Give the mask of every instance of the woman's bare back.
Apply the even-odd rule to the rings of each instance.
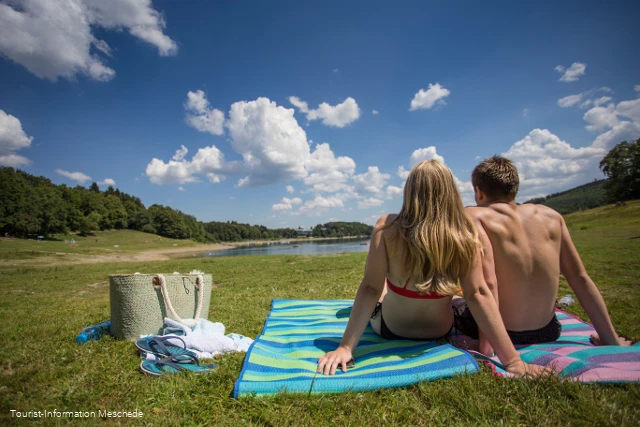
[[[391,290],[387,289],[385,291],[382,310],[385,322],[389,329],[396,334],[409,338],[422,339],[441,337],[449,331],[453,323],[453,313],[451,307],[451,297],[432,299],[416,299],[400,295]],[[399,226],[395,223],[383,231],[388,264],[387,277],[391,283],[398,287],[405,287],[411,291],[418,292],[413,280],[406,281],[412,275],[406,268],[404,258],[404,240],[399,231]],[[391,223],[398,215],[391,214],[384,217],[385,224]]]

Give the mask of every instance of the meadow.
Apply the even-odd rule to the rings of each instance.
[[[95,256],[99,257],[120,256],[125,257],[145,251],[152,250],[172,250],[178,248],[203,246],[198,243],[188,239],[174,239],[161,237],[153,234],[130,230],[115,230],[111,231],[96,231],[92,235],[82,236],[75,234],[56,235],[51,239],[47,240],[21,239],[12,239],[4,237],[0,243],[0,261],[21,261],[36,258],[46,258],[53,257],[62,262],[72,260],[82,261],[86,257]]]
[[[137,272],[162,273],[199,269],[212,274],[217,287],[213,292],[209,319],[224,323],[228,331],[254,337],[261,331],[273,298],[320,299],[353,298],[361,279],[367,254],[357,253],[320,256],[263,256],[42,266],[29,252],[48,243],[14,241],[12,249],[0,244],[0,352],[0,422],[56,424],[75,423],[72,419],[49,418],[37,420],[11,418],[10,410],[29,411],[121,411],[142,411],[145,415],[140,419],[112,418],[108,422],[153,425],[564,425],[637,425],[640,421],[640,385],[587,385],[564,381],[554,377],[535,380],[512,380],[493,377],[485,367],[477,374],[418,384],[407,388],[335,395],[302,395],[284,394],[273,397],[232,399],[231,394],[245,354],[231,354],[215,359],[220,368],[207,376],[177,375],[159,378],[142,375],[138,368],[140,360],[133,344],[108,338],[78,346],[73,339],[83,327],[109,318],[108,274]],[[618,333],[631,339],[640,339],[640,201],[621,207],[606,206],[565,216],[566,221],[588,271],[602,292]],[[114,243],[133,253],[151,244],[141,243],[128,249],[126,239],[118,243],[104,242],[104,247],[94,247],[91,251],[112,251]],[[566,310],[587,319],[577,303]],[[563,279],[559,295],[573,294]],[[81,420],[89,424],[103,423],[101,418]]]

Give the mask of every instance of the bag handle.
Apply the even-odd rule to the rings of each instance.
[[[159,286],[166,308],[173,319],[185,326],[192,327],[198,323],[200,316],[204,295],[204,284],[202,275],[197,275],[195,287],[198,290],[196,300],[197,298],[197,306],[194,320],[188,321],[183,320],[175,311],[171,303],[169,295],[166,288],[166,278],[161,274],[157,274],[153,280],[154,286]]]

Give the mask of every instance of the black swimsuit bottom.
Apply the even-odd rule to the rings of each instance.
[[[437,338],[429,339],[423,339],[409,338],[398,335],[391,331],[386,324],[383,316],[381,311],[382,303],[378,302],[371,316],[372,318],[376,316],[380,311],[381,325],[380,336],[388,340],[401,340],[424,341],[434,341],[434,340],[447,338],[451,332],[452,326],[446,334],[441,337]]]
[[[556,341],[560,336],[562,328],[555,314],[547,325],[539,329],[526,331],[512,331],[506,330],[513,344],[518,345],[528,345]],[[466,303],[467,302],[462,298],[452,300],[452,306],[454,313],[454,322],[456,329],[474,339],[478,339],[479,335],[479,330],[477,324]]]

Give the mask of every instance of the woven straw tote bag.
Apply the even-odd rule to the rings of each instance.
[[[142,335],[160,335],[164,326],[164,318],[169,317],[188,327],[194,326],[200,318],[208,318],[212,286],[212,276],[208,274],[159,274],[155,275],[143,274],[131,275],[110,275],[111,334],[118,339],[136,340]]]

